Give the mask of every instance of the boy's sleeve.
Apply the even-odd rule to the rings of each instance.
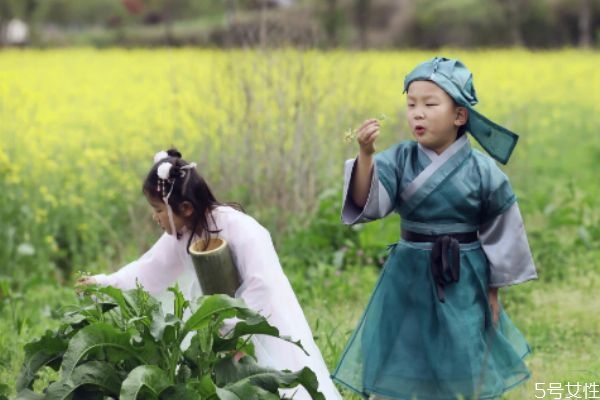
[[[349,194],[351,189],[351,181],[356,163],[356,159],[347,160],[345,164],[343,197],[342,216],[342,223],[349,225],[367,222],[382,218],[386,216],[394,210],[394,202],[397,196],[397,181],[398,177],[396,156],[397,152],[395,146],[375,156],[373,172],[369,193],[365,205],[362,209],[356,205]]]
[[[490,287],[502,287],[520,283],[538,278],[530,249],[522,217],[514,194],[507,177],[495,166],[483,178],[491,190],[485,191],[483,222],[480,227],[479,236],[483,249],[489,261],[490,267]]]
[[[490,287],[501,287],[520,283],[537,278],[537,275],[527,238],[521,214],[517,203],[515,202],[506,211],[490,221],[482,225],[480,232],[480,238],[482,245],[490,264]]]

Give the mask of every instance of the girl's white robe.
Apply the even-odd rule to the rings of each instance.
[[[241,284],[234,297],[242,298],[250,308],[259,312],[284,335],[300,341],[309,357],[293,344],[276,338],[260,335],[253,337],[257,360],[261,364],[281,370],[286,369],[295,371],[307,366],[316,373],[319,383],[319,389],[328,400],[341,399],[341,394],[336,389],[320,351],[313,338],[311,330],[290,284],[282,269],[269,232],[251,216],[227,206],[219,206],[213,210],[215,228],[219,230],[218,236],[227,241],[241,276]],[[109,275],[103,274],[93,276],[99,285],[109,285],[124,289],[134,288],[137,281],[148,291],[160,300],[165,310],[172,310],[172,294],[165,289],[177,283],[187,300],[192,301],[203,295],[190,257],[186,250],[189,232],[179,239],[165,233],[142,257]],[[293,399],[311,399],[302,387],[285,392],[288,396],[295,392]]]

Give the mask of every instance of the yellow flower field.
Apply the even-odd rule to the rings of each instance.
[[[532,175],[541,170],[566,170],[562,162],[547,162],[554,158],[568,156],[577,145],[583,153],[591,150],[584,142],[589,139],[597,145],[596,128],[599,124],[600,81],[597,69],[600,54],[570,50],[534,53],[518,50],[487,51],[389,52],[275,52],[191,50],[113,50],[71,49],[12,51],[0,52],[0,169],[5,227],[15,227],[13,244],[31,243],[40,254],[57,250],[55,243],[75,239],[106,244],[107,235],[119,236],[120,230],[137,221],[142,203],[138,188],[154,152],[172,145],[181,149],[185,157],[195,161],[221,196],[242,201],[262,216],[271,227],[282,228],[289,213],[310,211],[319,193],[333,182],[339,182],[341,160],[352,155],[355,147],[343,141],[343,133],[368,117],[384,114],[390,117],[381,145],[407,136],[403,117],[402,78],[416,63],[437,54],[461,58],[474,73],[482,113],[522,134],[521,139],[510,166],[519,180],[521,171]],[[590,166],[591,159],[583,157],[579,166],[570,173]],[[14,254],[13,249],[3,249],[3,257]],[[522,176],[527,185],[533,177]]]
[[[0,280],[20,288],[33,277],[49,278],[56,273],[69,282],[76,270],[99,272],[115,268],[139,254],[157,235],[141,192],[141,183],[155,152],[175,145],[188,160],[195,161],[221,200],[237,201],[271,229],[276,243],[296,226],[303,226],[326,192],[340,193],[343,160],[355,155],[356,146],[345,141],[345,134],[368,117],[387,116],[379,144],[380,149],[400,138],[410,138],[404,118],[403,76],[419,62],[438,54],[461,59],[473,72],[480,103],[476,108],[493,120],[520,133],[520,141],[509,164],[502,168],[508,173],[519,199],[542,280],[544,290],[533,296],[530,289],[507,296],[508,304],[534,346],[533,368],[536,380],[566,379],[594,380],[588,373],[563,373],[562,364],[574,369],[600,336],[598,324],[584,315],[595,306],[582,300],[591,290],[586,285],[597,281],[600,232],[599,196],[600,122],[600,53],[571,50],[536,52],[521,50],[362,52],[277,51],[159,50],[97,50],[84,48],[56,50],[4,50],[0,52]],[[336,360],[349,330],[375,278],[371,272],[358,272],[345,283],[321,264],[309,272],[288,271],[331,366]],[[395,220],[363,230],[362,243],[383,245],[398,234]],[[0,348],[13,348],[1,360],[12,367],[0,371],[0,378],[13,375],[21,357],[15,354],[21,344],[3,334]],[[15,324],[29,333],[43,330],[14,318],[0,321],[0,332]],[[511,398],[534,398],[534,382]],[[546,310],[543,318],[529,319],[532,306]],[[564,332],[570,346],[558,344],[554,332]],[[599,367],[597,359],[583,362],[586,369]],[[0,300],[10,299],[0,287]],[[335,305],[342,296],[349,303]],[[577,274],[575,282],[566,279]]]

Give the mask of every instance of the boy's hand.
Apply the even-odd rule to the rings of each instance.
[[[357,131],[356,137],[360,147],[360,152],[365,155],[371,155],[375,153],[375,141],[379,135],[380,129],[380,124],[378,120],[374,119],[368,119],[363,123]]]
[[[488,301],[490,305],[493,325],[496,326],[498,322],[499,318],[500,306],[499,307],[498,296],[498,288],[489,288],[488,291]]]

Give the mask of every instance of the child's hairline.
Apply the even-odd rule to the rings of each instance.
[[[461,107],[465,108],[469,111],[469,107],[461,104],[447,91],[440,85],[436,82],[434,80],[423,78],[417,78],[409,82],[408,84],[405,91],[406,97],[408,97],[408,90],[410,86],[412,83],[417,81],[430,82],[434,84],[439,88],[445,93],[446,93],[453,102],[456,107]]]

